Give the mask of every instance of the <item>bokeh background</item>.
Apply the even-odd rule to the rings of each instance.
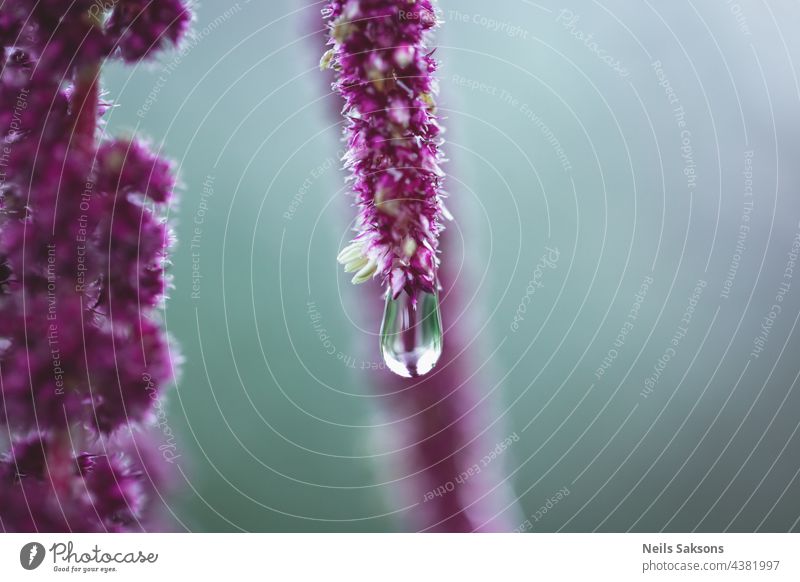
[[[800,391],[797,386],[799,368],[800,266],[794,263],[800,243],[800,59],[800,6],[795,2],[745,0],[637,2],[619,0],[555,2],[457,0],[441,2],[436,54],[441,61],[440,110],[447,128],[448,187],[457,247],[446,260],[457,261],[475,320],[497,424],[520,438],[502,454],[506,473],[532,531],[798,531],[800,515]],[[379,322],[335,264],[335,253],[347,242],[352,218],[340,165],[338,104],[318,68],[322,4],[297,0],[246,1],[208,0],[196,6],[195,36],[182,49],[138,69],[109,66],[105,73],[110,129],[146,135],[177,162],[185,188],[180,206],[172,209],[178,242],[173,259],[174,288],[165,314],[169,331],[180,341],[186,365],[169,403],[169,430],[176,432],[180,494],[170,501],[177,528],[201,531],[403,531],[402,501],[393,497],[380,468],[387,453],[372,356]]]

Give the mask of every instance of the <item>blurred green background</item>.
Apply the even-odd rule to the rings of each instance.
[[[521,436],[504,458],[524,514],[531,517],[562,487],[571,493],[532,524],[535,531],[797,530],[800,507],[798,412],[800,269],[791,270],[793,241],[799,241],[800,39],[792,33],[800,15],[797,2],[721,2],[552,2],[459,0],[440,3],[442,24],[435,37],[441,84],[440,110],[447,128],[448,183],[459,257],[467,259],[460,283],[475,296],[475,317],[489,321],[480,339],[497,383],[495,408],[508,428]],[[135,70],[113,65],[106,69],[109,130],[143,134],[177,162],[185,188],[180,205],[172,210],[178,242],[173,258],[174,287],[164,316],[186,359],[180,384],[169,398],[169,427],[177,433],[179,493],[170,503],[180,529],[207,531],[398,531],[405,527],[378,469],[384,440],[376,419],[368,349],[379,324],[363,307],[333,259],[349,235],[351,216],[339,160],[338,105],[319,70],[321,3],[221,1],[197,4],[194,38],[181,50]],[[552,267],[536,269],[547,248],[559,251]],[[326,333],[322,341],[309,314],[309,301]],[[518,310],[526,294],[532,299],[524,314]]]

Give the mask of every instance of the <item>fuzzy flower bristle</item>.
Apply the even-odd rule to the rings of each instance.
[[[395,299],[403,290],[414,298],[421,292],[433,293],[437,290],[438,236],[443,227],[441,129],[437,121],[434,97],[437,91],[435,78],[436,62],[427,46],[428,32],[438,24],[431,0],[332,0],[322,12],[329,24],[331,49],[322,56],[320,67],[334,69],[336,73],[334,88],[345,100],[347,154],[343,160],[350,173],[359,213],[356,223],[357,237],[338,257],[347,272],[356,272],[353,282],[358,284],[377,276]]]

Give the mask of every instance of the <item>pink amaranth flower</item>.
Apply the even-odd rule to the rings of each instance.
[[[0,508],[24,499],[29,507],[20,514],[0,509],[2,528],[18,531],[61,529],[102,531],[123,529],[141,513],[140,471],[132,471],[116,450],[77,456],[71,449],[152,420],[156,399],[175,378],[175,364],[158,312],[169,282],[165,269],[172,234],[163,217],[176,185],[171,164],[152,153],[139,139],[98,139],[101,117],[108,105],[100,102],[99,77],[101,64],[107,57],[135,61],[150,57],[156,49],[179,42],[191,17],[185,4],[178,0],[120,0],[114,3],[91,0],[5,0],[0,15],[0,223],[0,418],[13,442],[10,457],[19,466],[44,466],[44,471],[25,471],[36,477],[9,479],[8,466],[0,470]],[[43,499],[55,492],[56,506]],[[75,497],[81,486],[88,496]]]
[[[441,129],[436,120],[434,98],[437,88],[433,74],[437,65],[426,45],[428,32],[437,24],[431,0],[333,0],[322,12],[329,22],[331,49],[322,57],[321,66],[336,70],[335,88],[345,100],[347,152],[343,161],[350,172],[359,212],[356,224],[357,235],[338,257],[347,272],[354,272],[353,282],[358,284],[377,276],[395,300],[405,290],[414,305],[419,292],[433,293],[437,292],[438,240],[444,208],[442,204]]]
[[[464,273],[458,274],[451,261],[443,265],[436,278],[448,292],[442,306],[443,315],[453,322],[448,332],[449,341],[442,353],[437,369],[424,377],[411,380],[389,372],[379,372],[372,383],[374,393],[381,395],[380,403],[385,415],[381,434],[396,453],[386,457],[385,477],[395,485],[390,495],[394,503],[399,499],[410,508],[401,515],[407,527],[422,531],[511,531],[523,520],[513,489],[503,469],[502,459],[482,468],[479,475],[473,469],[507,434],[495,417],[493,398],[487,394],[488,379],[485,374],[485,356],[474,341],[477,329],[464,314],[468,308],[466,288],[471,284]],[[441,246],[445,254],[455,249],[451,233],[442,232]],[[341,103],[330,93],[330,112],[338,113]],[[444,485],[461,480],[457,489],[438,494]],[[318,21],[315,17],[311,30],[314,41],[318,35]],[[322,60],[325,67],[332,55],[330,51]],[[417,12],[421,17],[429,13]]]

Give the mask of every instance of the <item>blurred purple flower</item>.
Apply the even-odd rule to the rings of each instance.
[[[81,532],[105,532],[142,531],[159,524],[157,496],[164,493],[163,485],[155,492],[152,482],[160,477],[151,468],[164,463],[155,457],[156,448],[147,444],[149,436],[139,435],[135,441],[129,435],[111,447],[110,443],[94,442],[94,452],[75,452],[51,436],[34,435],[18,439],[11,451],[0,459],[0,531]]]
[[[165,267],[171,234],[162,216],[176,185],[171,165],[135,139],[98,140],[100,119],[107,106],[98,98],[101,61],[118,56],[129,62],[150,57],[156,49],[179,42],[191,18],[185,4],[177,0],[120,0],[114,4],[85,0],[6,0],[0,13],[0,39],[3,43],[0,77],[0,402],[0,423],[6,423],[13,445],[2,471],[0,515],[5,530],[122,530],[141,514],[140,474],[112,444],[100,453],[75,454],[64,442],[92,442],[132,424],[150,422],[155,399],[176,376],[168,342],[157,313],[168,285]],[[87,502],[95,512],[87,516]],[[57,494],[52,501],[48,486]]]
[[[185,2],[178,0],[119,0],[110,17],[107,26],[109,33],[116,37],[124,60],[133,63],[150,57],[167,43],[176,44],[184,37],[191,21],[191,14]]]

